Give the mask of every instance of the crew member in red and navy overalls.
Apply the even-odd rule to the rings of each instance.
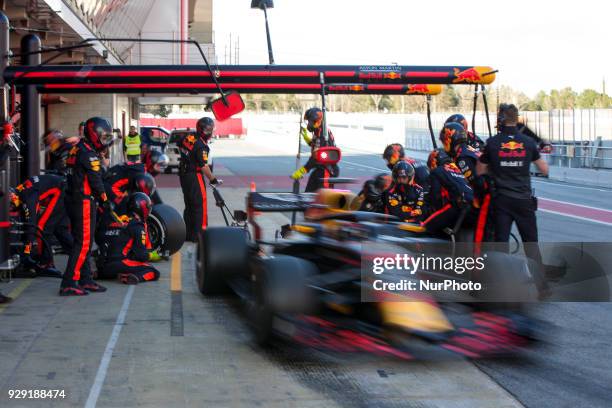
[[[307,126],[301,128],[301,135],[304,140],[311,148],[311,156],[305,165],[296,170],[290,177],[295,180],[301,179],[304,175],[312,170],[306,187],[304,192],[313,192],[321,188],[329,188],[330,186],[327,179],[331,177],[338,177],[339,173],[339,168],[337,164],[329,165],[325,165],[317,163],[316,158],[316,151],[322,147],[335,147],[335,142],[334,137],[330,130],[327,131],[327,138],[324,137],[322,124],[323,120],[323,113],[321,109],[315,107],[308,109],[305,113],[304,118],[307,122]],[[307,133],[312,131],[312,137]]]
[[[196,123],[196,137],[189,135],[178,142],[181,153],[181,162],[179,173],[185,203],[184,218],[187,229],[186,241],[198,242],[199,233],[207,228],[207,198],[205,178],[209,180],[210,184],[215,185],[221,183],[213,175],[208,165],[208,155],[210,151],[208,143],[212,136],[215,125],[213,119],[204,116]]]
[[[148,262],[152,257],[146,246],[146,237],[145,222],[150,213],[152,206],[150,198],[144,193],[136,192],[129,197],[127,206],[130,219],[126,226],[116,225],[105,232],[105,237],[108,247],[105,263],[100,272],[100,277],[108,279],[118,277],[121,282],[127,284],[137,284],[141,282],[159,280],[160,272]]]
[[[432,233],[440,233],[446,228],[453,228],[461,215],[461,211],[470,207],[473,199],[473,192],[461,171],[442,148],[431,151],[427,163],[429,168],[430,188],[428,199],[428,207],[431,213],[421,224],[426,227],[427,232]]]
[[[466,220],[466,224],[471,225],[475,224],[474,239],[474,243],[489,242],[493,240],[493,224],[490,218],[491,200],[491,187],[486,177],[478,176],[476,170],[477,165],[481,152],[467,144],[467,133],[462,125],[458,123],[451,122],[444,125],[440,133],[440,140],[442,143],[444,151],[452,158],[463,174],[475,194],[472,204],[474,209]]]
[[[384,213],[398,217],[402,222],[419,222],[423,214],[422,208],[424,204],[424,193],[422,188],[414,182],[415,170],[413,166],[406,161],[399,161],[394,166],[392,172],[393,183],[383,194]]]
[[[105,211],[112,212],[112,205],[106,194],[102,178],[102,164],[99,154],[113,142],[112,127],[108,120],[100,117],[92,117],[85,122],[83,138],[71,149],[67,162],[69,175],[68,180],[69,187],[72,194],[68,210],[71,218],[71,225],[74,242],[73,250],[69,258],[60,289],[60,296],[79,296],[86,295],[90,292],[103,292],[107,289],[93,281],[90,264],[90,255],[95,229],[95,224],[97,208],[96,203],[102,206]]]
[[[23,263],[26,268],[32,269],[40,276],[48,276],[61,277],[61,273],[55,268],[52,249],[47,245],[55,236],[65,252],[71,253],[73,245],[73,239],[70,230],[64,203],[64,190],[66,182],[65,178],[58,175],[47,174],[31,177],[16,187],[14,192],[11,196],[11,203],[14,209],[20,212],[26,225],[25,243],[23,255]]]

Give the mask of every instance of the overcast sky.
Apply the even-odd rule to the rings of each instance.
[[[569,86],[579,91],[589,87],[601,91],[604,77],[607,81],[607,94],[612,93],[612,16],[608,1],[602,0],[561,1],[543,0],[524,0],[477,2],[465,0],[432,0],[424,1],[402,0],[274,0],[275,7],[268,11],[275,64],[360,64],[377,65],[395,63],[402,65],[488,65],[500,70],[495,84],[507,84],[532,96],[538,91]],[[266,64],[268,60],[263,11],[250,9],[250,0],[214,0],[213,6],[215,39],[219,64],[229,62],[229,34],[240,41],[240,64]]]

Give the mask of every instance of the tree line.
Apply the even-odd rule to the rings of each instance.
[[[612,108],[612,97],[588,88],[580,93],[573,91],[570,87],[548,92],[540,91],[533,99],[522,93],[506,86],[488,88],[485,92],[490,109],[500,103],[515,103],[521,110],[534,111],[538,110],[567,109]],[[401,113],[424,112],[426,108],[426,100],[424,96],[402,95],[328,95],[326,99],[329,111],[354,112],[378,112]],[[274,112],[303,111],[312,105],[320,105],[320,97],[313,95],[299,95],[249,94],[243,95],[247,109],[253,111],[269,111]],[[432,108],[437,111],[468,111],[473,109],[474,97],[474,88],[463,86],[445,86],[442,94],[432,97]],[[482,109],[483,99],[479,95],[477,108]]]
[[[587,89],[579,93],[568,87],[559,90],[541,91],[533,98],[508,86],[489,87],[485,92],[490,110],[500,103],[512,103],[525,111],[546,111],[556,109],[569,109],[612,108],[612,96],[591,89]],[[426,100],[424,96],[406,95],[327,95],[327,110],[343,112],[376,112],[399,113],[426,112]],[[320,97],[316,95],[274,94],[245,94],[243,97],[247,110],[259,112],[302,112],[312,106],[320,106]],[[437,111],[472,111],[474,101],[474,88],[465,86],[444,86],[442,94],[432,97],[432,110]],[[150,113],[166,118],[172,111],[172,105],[148,105],[141,108],[143,112]],[[205,110],[205,105],[189,105],[181,107],[180,112]],[[479,95],[477,109],[483,110],[483,100]]]

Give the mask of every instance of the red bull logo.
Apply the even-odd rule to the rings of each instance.
[[[389,79],[393,80],[401,78],[401,74],[397,72],[388,72],[390,73],[385,73],[383,76],[384,79]]]
[[[502,143],[501,146],[502,149],[511,150],[524,149],[524,144],[519,142],[514,141],[510,141],[506,143]]]
[[[504,158],[521,158],[526,156],[527,152],[524,148],[524,144],[520,142],[513,141],[509,141],[509,142],[501,144],[501,151],[499,151],[498,156]]]
[[[475,68],[471,68],[461,71],[457,68],[454,68],[454,73],[456,78],[453,81],[453,83],[480,83],[482,80],[482,76],[479,71]]]
[[[417,84],[413,85],[409,85],[408,87],[407,94],[426,94],[430,92],[429,88],[427,84]]]

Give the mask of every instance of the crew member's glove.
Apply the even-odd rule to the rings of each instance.
[[[223,182],[224,181],[216,178],[212,178],[214,179],[210,180],[210,184],[213,185],[221,185]]]
[[[151,251],[149,254],[149,260],[152,262],[158,262],[162,260],[162,258],[157,251]]]
[[[304,177],[304,176],[307,172],[306,168],[302,166],[294,172],[292,174],[290,177],[294,180],[299,180]]]
[[[114,208],[112,201],[108,200],[108,199],[102,203],[102,207],[103,207],[105,213],[107,213],[112,217],[114,221],[118,222],[120,224],[124,224],[124,223],[119,216],[115,213]]]
[[[306,143],[308,145],[310,145],[312,141],[312,137],[309,135],[308,130],[304,127],[302,126],[300,129],[300,134],[303,139]]]

